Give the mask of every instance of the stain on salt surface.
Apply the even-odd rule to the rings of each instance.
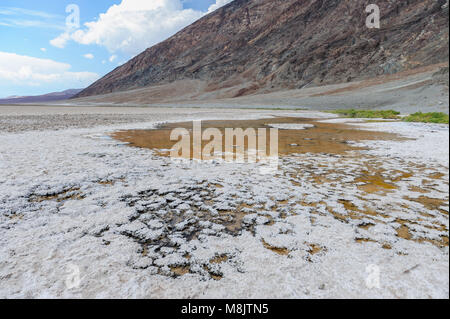
[[[69,200],[80,200],[84,198],[78,187],[74,187],[76,188],[71,188],[66,190],[55,193],[51,193],[43,195],[34,194],[30,196],[29,201],[38,203],[46,201],[50,201],[54,200],[58,202],[63,202]]]
[[[262,240],[263,246],[267,249],[279,255],[285,256],[289,255],[290,251],[286,248],[282,247],[276,247],[271,245],[264,240]]]

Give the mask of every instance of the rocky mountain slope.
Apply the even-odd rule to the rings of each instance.
[[[220,92],[220,97],[233,97],[360,80],[386,75],[448,61],[448,35],[449,29],[448,0],[405,0],[401,1],[383,0],[377,1],[381,12],[381,29],[370,29],[366,27],[366,6],[374,1],[320,0],[237,0],[199,20],[167,40],[148,49],[125,64],[119,67],[75,96],[82,97],[163,85],[177,81],[203,84],[198,86],[203,93]],[[160,89],[157,94],[165,94]]]

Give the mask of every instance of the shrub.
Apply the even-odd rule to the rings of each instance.
[[[403,120],[407,122],[417,122],[430,123],[449,124],[449,115],[445,113],[440,112],[436,112],[426,113],[418,112],[405,117]]]
[[[339,114],[339,115],[351,118],[371,118],[394,119],[399,119],[400,112],[399,112],[392,110],[361,110],[350,109],[346,110],[339,110],[331,111],[332,113]]]

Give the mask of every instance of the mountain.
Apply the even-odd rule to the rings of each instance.
[[[34,96],[12,96],[4,99],[0,99],[0,104],[14,104],[31,103],[35,103],[48,102],[55,101],[66,100],[71,98],[83,90],[81,89],[71,89],[60,92],[55,92],[42,95]]]
[[[82,97],[119,92],[143,88],[162,87],[155,94],[173,96],[175,87],[194,92],[197,98],[216,96],[225,98],[355,81],[393,74],[448,61],[448,37],[449,33],[448,0],[404,0],[400,1],[382,0],[377,1],[381,14],[381,29],[369,29],[366,25],[366,6],[374,2],[362,0],[236,0],[197,21],[167,40],[148,49],[125,64],[117,68],[75,96]],[[169,82],[173,84],[164,89]]]

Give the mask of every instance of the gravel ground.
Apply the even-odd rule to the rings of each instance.
[[[438,69],[433,68],[423,72],[411,72],[404,74],[397,74],[360,81],[322,86],[305,87],[301,89],[288,90],[264,94],[251,95],[235,98],[218,98],[218,96],[226,96],[226,89],[221,92],[211,92],[203,96],[195,97],[189,96],[165,97],[168,91],[176,91],[177,86],[184,86],[183,82],[160,87],[161,92],[156,88],[146,88],[67,101],[64,103],[96,106],[109,103],[115,105],[135,105],[190,107],[210,108],[212,107],[224,109],[235,108],[277,108],[319,110],[321,111],[352,108],[359,109],[393,109],[405,114],[420,112],[442,112],[449,113],[449,98],[448,71],[436,76]],[[196,82],[194,86],[201,87],[201,83]]]

